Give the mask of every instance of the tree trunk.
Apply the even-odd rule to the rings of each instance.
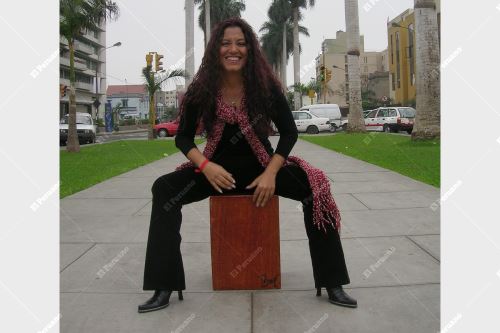
[[[185,81],[185,88],[187,88],[193,80],[195,68],[194,59],[194,0],[185,0],[185,12],[186,38],[186,42],[185,65],[185,71],[188,76]]]
[[[210,2],[209,0],[205,0],[205,17],[206,35],[205,33],[206,39],[206,43],[205,47],[207,45],[210,39],[211,35],[211,31],[210,12]]]
[[[345,0],[345,14],[347,38],[348,81],[349,83],[349,110],[347,130],[349,132],[366,132],[364,121],[362,114],[361,81],[359,60],[360,52],[359,18],[358,9],[358,0]]]
[[[153,128],[155,124],[155,119],[154,98],[154,94],[149,93],[149,120],[150,124],[148,132],[148,140],[154,140],[154,132]]]
[[[287,25],[285,21],[283,24],[282,49],[281,70],[281,81],[284,88],[286,89],[287,85],[287,78],[286,74],[287,62],[287,42],[286,44],[287,38],[286,40],[287,34]]]
[[[77,131],[76,124],[76,102],[75,83],[74,56],[74,40],[69,38],[68,43],[70,58],[70,82],[69,103],[68,126],[68,130],[67,145],[66,150],[69,152],[79,152],[80,148]]]
[[[298,10],[299,10],[296,6],[293,10],[293,30],[294,48],[294,52],[293,56],[294,60],[294,83],[295,87],[298,87],[300,83],[300,64],[299,41],[298,18]],[[295,110],[299,110],[301,106],[301,96],[300,91],[294,91],[294,104]]]
[[[415,47],[416,51],[416,115],[412,136],[412,140],[440,138],[440,54],[436,5],[434,0],[415,0],[414,6],[416,43]]]

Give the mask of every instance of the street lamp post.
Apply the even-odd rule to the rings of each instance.
[[[95,100],[93,104],[96,110],[95,118],[95,122],[97,123],[98,113],[98,109],[101,103],[99,102],[98,91],[98,68],[96,63],[95,76]],[[121,46],[122,42],[118,42],[112,45],[101,49],[97,52],[97,56],[99,57],[100,53],[105,50],[110,48],[115,47]]]

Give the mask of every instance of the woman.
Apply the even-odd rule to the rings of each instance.
[[[176,145],[189,160],[174,171],[158,178],[152,186],[152,210],[146,256],[143,290],[155,290],[153,297],[139,307],[139,312],[149,312],[168,306],[171,292],[177,289],[180,300],[185,286],[184,272],[180,248],[181,236],[179,232],[182,218],[181,209],[183,205],[202,200],[214,195],[229,194],[253,194],[253,201],[258,208],[264,206],[273,194],[300,201],[303,205],[305,227],[308,236],[317,296],[321,296],[321,286],[326,288],[330,302],[347,307],[356,307],[358,303],[343,291],[342,285],[350,283],[339,235],[340,215],[330,192],[328,180],[322,171],[313,167],[305,161],[289,154],[298,137],[297,129],[281,87],[263,56],[256,36],[251,27],[242,19],[234,18],[220,23],[213,31],[200,67],[182,102],[179,128],[175,141]],[[207,133],[207,144],[202,155],[194,143],[194,137],[200,121]],[[281,134],[275,152],[268,139],[271,119]]]

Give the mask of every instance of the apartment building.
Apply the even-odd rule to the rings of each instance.
[[[336,39],[325,39],[322,44],[322,50],[325,50],[316,59],[316,76],[319,81],[320,73],[320,68],[324,63],[328,70],[332,71],[332,78],[326,85],[326,93],[318,98],[318,103],[330,103],[337,104],[344,109],[348,108],[348,102],[349,98],[348,93],[347,62],[347,33],[341,30],[336,32]],[[388,72],[387,50],[379,52],[365,52],[364,47],[364,36],[360,35],[360,68],[362,89],[368,89],[373,74],[376,73],[377,80],[383,79],[384,74],[388,76]],[[389,93],[377,88],[376,94],[379,98]]]
[[[75,52],[74,56],[76,100],[77,112],[84,112],[92,114],[95,119],[96,109],[94,103],[97,94],[97,99],[100,103],[98,110],[99,117],[103,119],[106,87],[106,52],[103,52],[106,44],[106,39],[105,22],[95,30],[82,31],[82,35],[74,42]],[[60,36],[60,84],[68,86],[68,91],[65,97],[60,98],[60,117],[69,112],[69,70],[70,66],[68,42],[63,36]],[[97,76],[98,89],[96,94],[96,78]]]

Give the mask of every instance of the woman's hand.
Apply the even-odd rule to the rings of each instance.
[[[202,172],[206,177],[211,184],[218,192],[223,193],[221,188],[225,189],[230,190],[236,187],[235,185],[235,181],[231,174],[225,170],[222,166],[216,163],[209,161],[205,166],[202,171]]]
[[[256,207],[263,207],[272,196],[275,190],[275,182],[276,174],[272,172],[266,170],[260,175],[250,184],[245,189],[250,189],[256,187],[253,195],[252,202],[256,203]]]

